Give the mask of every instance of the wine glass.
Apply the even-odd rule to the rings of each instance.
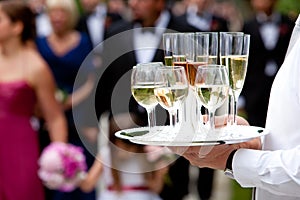
[[[188,72],[186,58],[186,36],[189,34],[194,34],[192,33],[185,33],[173,32],[171,33],[165,33],[164,32],[163,37],[164,59],[166,66],[182,66],[185,68],[187,77],[188,79]],[[186,113],[187,111],[187,107],[184,102],[184,104],[181,110],[177,110],[178,119],[181,123],[185,123],[187,119]]]
[[[216,109],[220,107],[225,101],[228,95],[229,89],[229,81],[227,72],[226,67],[222,65],[209,64],[207,65],[198,67],[195,82],[195,91],[197,95],[197,98],[201,103],[207,109],[209,113],[208,118],[209,126],[209,130],[213,131],[215,128],[214,117]]]
[[[151,63],[147,63],[137,64],[134,68],[133,66],[131,77],[131,91],[134,98],[138,103],[140,105],[146,109],[148,118],[148,122],[149,132],[153,132],[156,125],[155,108],[155,107],[158,103],[154,94],[155,83],[154,80],[157,69],[163,66],[163,64],[159,62],[155,62]]]
[[[227,34],[225,41],[225,61],[228,71],[230,87],[230,92],[232,99],[230,111],[231,115],[229,117],[228,125],[237,125],[237,105],[238,99],[243,87],[246,75],[247,68],[248,62],[249,51],[250,39],[250,35],[246,34],[242,35],[238,34]]]
[[[177,131],[177,112],[181,107],[188,94],[188,82],[185,71],[184,67],[180,66],[166,66],[157,69],[155,76],[155,84],[154,93],[159,104],[165,109],[169,112],[170,120],[170,127],[174,130],[172,131]]]

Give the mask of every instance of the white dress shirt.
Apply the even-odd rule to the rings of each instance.
[[[201,16],[197,14],[198,10],[197,6],[195,5],[189,5],[187,9],[187,22],[191,25],[203,31],[210,31],[211,27],[212,16],[210,13],[206,12],[202,12],[202,16]]]
[[[255,200],[300,200],[300,109],[300,39],[298,36],[298,40],[294,40],[296,44],[287,56],[282,66],[277,74],[272,87],[269,104],[266,127],[271,132],[264,139],[263,147],[264,151],[241,149],[237,151],[233,159],[233,168],[234,176],[240,185],[244,187],[256,187]],[[295,28],[300,25],[300,17],[299,15]]]
[[[259,31],[263,41],[264,45],[266,48],[266,49],[270,50],[274,49],[277,43],[279,37],[280,31],[280,26],[279,28],[280,20],[280,15],[277,13],[275,13],[268,17],[263,13],[258,13],[256,17],[258,22],[262,23],[261,24]]]
[[[286,56],[287,55],[288,55],[290,51],[294,46],[296,42],[296,41],[300,36],[300,14],[296,22],[296,26],[294,27],[292,35],[290,40],[289,45],[287,52]]]
[[[145,63],[150,62],[152,61],[156,51],[159,47],[161,41],[162,35],[167,27],[171,17],[169,12],[165,11],[163,11],[160,16],[157,20],[155,24],[155,27],[148,27],[155,29],[154,32],[143,32],[141,26],[138,24],[135,25],[134,34],[134,44],[136,59],[138,63]]]
[[[96,8],[94,12],[89,16],[87,20],[87,24],[90,34],[91,40],[93,44],[94,47],[96,47],[99,43],[103,41],[104,32],[105,26],[105,22],[107,10],[106,6],[103,4],[99,4]]]
[[[280,20],[280,15],[277,13],[273,13],[269,18],[266,14],[262,13],[258,13],[256,17],[258,22],[262,24],[261,25],[259,29],[260,34],[265,47],[267,50],[271,50],[275,48],[277,44],[279,38],[280,32],[280,27],[279,27],[281,19]],[[264,72],[265,72],[265,75],[269,76],[273,76],[277,73],[278,67],[274,59],[271,59],[267,61]]]
[[[52,26],[48,15],[45,11],[44,13],[41,13],[36,16],[36,27],[37,35],[41,37],[45,37],[51,34],[52,32]]]

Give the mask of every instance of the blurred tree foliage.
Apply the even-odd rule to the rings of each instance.
[[[80,14],[83,14],[83,10],[80,0],[75,0],[76,3]]]
[[[278,0],[277,5],[276,7],[278,11],[283,13],[287,15],[291,18],[295,20],[298,16],[300,13],[300,0]],[[222,1],[230,1],[234,2],[235,5],[239,8],[240,8],[244,17],[244,19],[250,18],[253,13],[252,14],[252,9],[250,4],[250,0],[222,0]],[[219,0],[216,1],[221,1]]]
[[[300,0],[278,0],[277,8],[279,11],[284,13],[291,17],[292,19],[296,19],[297,17],[300,13]]]

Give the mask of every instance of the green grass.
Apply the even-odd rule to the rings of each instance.
[[[237,182],[233,180],[231,183],[232,191],[232,196],[231,200],[251,200],[252,194],[252,189],[246,188],[242,188]]]

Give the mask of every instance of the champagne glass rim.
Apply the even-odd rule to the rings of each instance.
[[[195,32],[195,34],[207,34],[218,35],[219,33],[218,32],[210,31],[207,31],[203,32]]]
[[[203,69],[207,69],[211,68],[211,69],[215,68],[222,69],[222,68],[226,69],[226,66],[225,65],[215,64],[207,64],[203,65],[199,65],[198,68],[199,70],[199,68]]]
[[[164,67],[160,67],[159,70],[180,70],[180,69],[184,70],[184,66],[162,66]]]
[[[236,31],[238,32],[230,31],[228,32],[220,32],[221,36],[223,34],[235,35],[239,35],[241,36],[245,35],[244,32]]]
[[[250,38],[252,36],[249,34],[244,34],[244,38],[248,38],[246,37]]]
[[[164,35],[162,36],[175,35],[179,33],[183,33],[181,32],[167,32],[162,34]]]
[[[147,62],[145,63],[139,63],[134,66],[136,67],[140,67],[145,66],[150,67],[154,66],[152,67],[157,67],[164,66],[163,63],[164,62]]]
[[[164,35],[162,36],[175,35],[182,35],[189,34],[193,34],[196,32],[167,32],[162,34]]]

